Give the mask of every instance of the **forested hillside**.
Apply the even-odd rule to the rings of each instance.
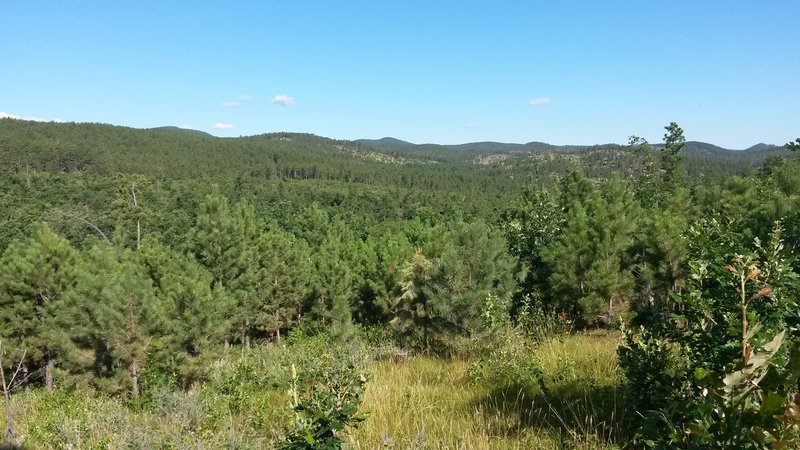
[[[97,124],[43,123],[0,119],[0,338],[9,443],[58,447],[230,447],[335,448],[345,442],[357,447],[416,446],[427,435],[429,445],[527,448],[546,446],[731,448],[792,447],[798,443],[797,360],[800,347],[800,259],[800,159],[788,149],[762,145],[736,152],[686,140],[678,124],[667,125],[663,144],[652,145],[634,136],[626,146],[565,147],[480,143],[457,146],[415,145],[391,139],[351,142],[287,133],[224,139],[176,128],[141,130]],[[431,414],[437,396],[449,397],[454,407]],[[362,402],[374,411],[373,419],[358,413]],[[405,392],[389,390],[402,381]]]

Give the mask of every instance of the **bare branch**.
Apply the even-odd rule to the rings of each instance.
[[[102,230],[94,224],[87,220],[77,215],[68,212],[64,212],[65,215],[77,220],[81,222],[95,230],[109,245],[111,242]]]

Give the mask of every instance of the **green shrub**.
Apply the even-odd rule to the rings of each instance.
[[[635,407],[643,419],[636,425],[641,442],[655,447],[708,448],[797,448],[800,412],[795,401],[800,373],[797,287],[797,277],[787,263],[778,227],[765,247],[757,238],[751,249],[741,249],[740,237],[719,223],[709,222],[693,228],[692,240],[691,281],[684,292],[674,292],[668,310],[661,312],[662,321],[650,323],[637,330],[626,330],[626,340],[619,350],[620,363],[627,377]],[[741,254],[732,253],[734,248],[740,248]]]
[[[487,380],[502,389],[517,390],[523,390],[529,393],[536,393],[542,388],[543,372],[541,364],[534,352],[534,344],[525,334],[514,328],[508,328],[491,337],[483,345],[485,350],[480,352],[480,356],[471,364],[468,370],[468,375],[472,381],[478,382]]]
[[[279,446],[284,449],[339,449],[343,442],[341,433],[345,428],[354,426],[366,419],[367,415],[358,413],[366,385],[367,350],[360,341],[352,341],[337,345],[330,345],[330,339],[323,336],[293,338],[294,345],[310,351],[294,354],[302,356],[301,361],[311,355],[314,359],[312,364],[307,359],[302,367],[292,362],[290,384],[288,392],[295,415],[294,426],[290,429],[286,438]]]

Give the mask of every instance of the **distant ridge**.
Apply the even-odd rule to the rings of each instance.
[[[77,172],[93,174],[134,173],[161,178],[237,177],[244,175],[269,179],[307,179],[417,186],[483,186],[488,183],[499,186],[519,185],[534,180],[556,180],[568,171],[580,168],[590,177],[604,178],[615,171],[636,177],[639,161],[630,147],[613,144],[560,146],[534,141],[523,144],[486,141],[454,145],[416,144],[390,137],[373,140],[337,140],[306,133],[281,132],[241,137],[221,138],[201,131],[171,126],[143,129],[93,123],[57,123],[0,119],[0,171],[32,170],[37,171]],[[783,147],[759,143],[745,150],[730,150],[708,143],[689,141],[685,145],[686,165],[689,176],[726,177],[759,168],[771,156],[789,154]]]
[[[424,148],[431,149],[435,148],[468,152],[511,152],[523,150],[530,151],[544,151],[575,150],[624,147],[623,145],[611,143],[588,145],[555,145],[537,141],[533,141],[523,144],[488,141],[459,144],[415,144],[392,137],[386,137],[376,140],[363,139],[354,141],[371,147],[377,150],[395,151],[399,149],[409,150],[416,148]],[[746,149],[728,149],[709,143],[697,141],[687,141],[683,150],[688,154],[699,155],[711,155],[724,154],[730,152],[760,152],[767,151],[771,152],[783,150],[783,146],[761,143],[756,144]],[[652,144],[657,149],[663,148],[663,144]]]
[[[164,126],[162,127],[149,128],[150,130],[157,131],[162,131],[182,133],[200,135],[210,137],[215,137],[208,133],[202,131],[189,128],[183,128],[175,126]]]

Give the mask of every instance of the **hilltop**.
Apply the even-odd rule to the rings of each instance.
[[[141,129],[94,123],[49,123],[4,119],[0,123],[0,160],[3,170],[23,170],[69,172],[86,172],[99,174],[134,173],[161,179],[178,179],[244,175],[269,179],[316,179],[410,187],[445,188],[461,191],[465,184],[517,185],[519,180],[548,182],[575,168],[581,168],[591,177],[607,177],[612,170],[633,174],[637,171],[636,158],[628,147],[615,144],[587,146],[570,145],[558,146],[540,142],[519,143],[479,142],[456,145],[416,144],[389,137],[376,140],[339,140],[302,133],[274,133],[234,138],[219,138],[200,131],[169,127]],[[689,141],[685,145],[686,163],[690,176],[728,176],[759,167],[768,157],[785,153],[783,147],[761,143],[745,150],[729,150],[708,143]]]

